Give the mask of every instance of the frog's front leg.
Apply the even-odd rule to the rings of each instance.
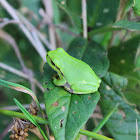
[[[66,84],[66,80],[63,76],[59,76],[57,75],[53,77],[53,83],[57,86],[64,86]]]

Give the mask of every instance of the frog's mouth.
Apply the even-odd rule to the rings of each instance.
[[[60,69],[56,66],[54,62],[51,60],[51,63],[61,74],[62,75],[64,76]]]
[[[49,59],[49,61],[53,67],[53,69],[59,73],[60,72],[62,76],[64,76],[60,69],[61,68],[58,68],[55,64],[50,58],[48,55],[47,55]],[[58,75],[59,75],[59,74],[58,73]]]

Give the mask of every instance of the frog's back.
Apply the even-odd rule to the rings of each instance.
[[[62,54],[61,51],[62,51],[64,50],[60,50],[60,53],[59,52],[58,56],[61,61],[60,60],[59,64],[61,67],[61,71],[66,78],[67,76],[67,81],[71,86],[74,83],[82,82],[85,83],[90,83],[94,85],[94,83],[96,84],[100,80],[96,75],[92,69],[91,69],[89,65],[82,61],[71,56],[64,51]],[[63,54],[63,58],[62,56]]]

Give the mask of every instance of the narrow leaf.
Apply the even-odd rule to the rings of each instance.
[[[104,125],[109,119],[115,111],[117,109],[118,105],[118,104],[114,107],[113,108],[101,121],[98,125],[92,132],[97,133]]]
[[[43,116],[44,116],[43,113],[44,115],[43,111],[40,106],[39,101],[38,101],[36,96],[33,91],[32,91],[26,87],[19,84],[18,84],[11,82],[10,82],[0,79],[0,85],[13,89],[21,92],[29,94],[36,102]]]
[[[41,133],[45,139],[46,140],[48,140],[43,131],[36,121],[30,114],[20,103],[17,99],[14,98],[14,100],[16,104],[20,109],[27,117],[35,126],[37,126]]]
[[[93,138],[97,140],[114,140],[111,138],[109,138],[105,136],[94,133],[86,130],[80,130],[80,134],[82,134]]]
[[[37,99],[34,93],[29,89],[21,85],[14,83],[10,82],[0,79],[0,85],[13,89],[21,92],[29,94],[36,102]]]

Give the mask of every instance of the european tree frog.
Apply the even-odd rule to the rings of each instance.
[[[48,64],[58,73],[58,76],[53,78],[53,81],[56,86],[64,86],[64,88],[68,91],[72,93],[79,94],[86,94],[91,93],[97,91],[101,81],[94,72],[89,65],[82,61],[71,56],[67,53],[61,48],[57,48],[57,49],[53,51],[49,51],[46,56]]]

